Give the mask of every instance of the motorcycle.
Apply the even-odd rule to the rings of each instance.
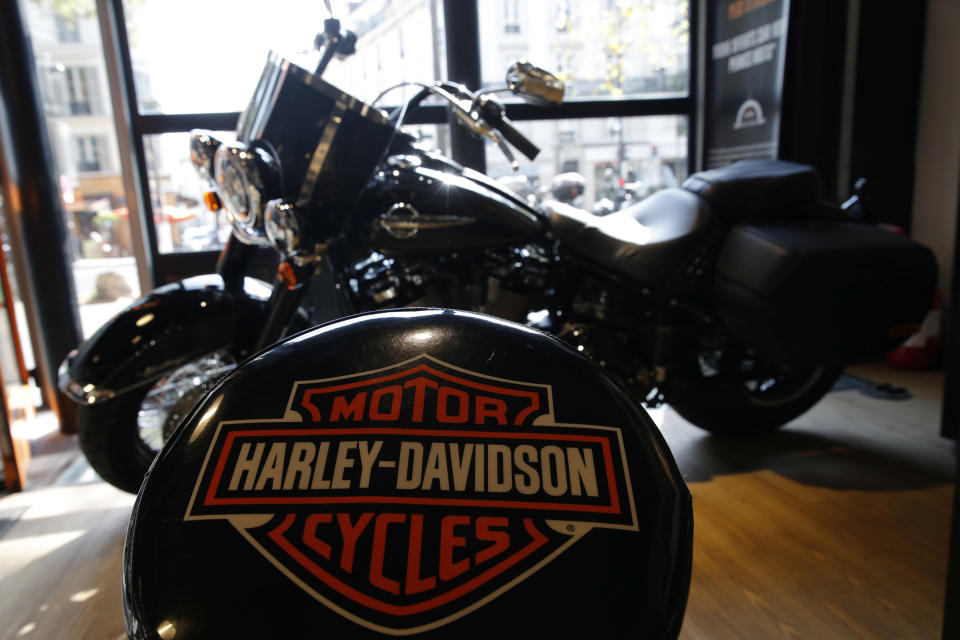
[[[271,53],[250,103],[239,119],[236,143],[223,143],[208,131],[192,133],[191,160],[211,186],[210,204],[223,210],[234,229],[213,273],[157,288],[114,318],[66,358],[61,368],[60,388],[76,402],[80,445],[94,469],[108,482],[135,493],[154,456],[186,413],[222,375],[281,338],[330,318],[389,307],[439,307],[476,311],[529,325],[560,338],[619,378],[648,406],[665,402],[691,423],[720,435],[745,435],[773,430],[802,414],[829,391],[846,363],[884,353],[913,333],[932,301],[937,266],[930,249],[884,229],[851,219],[836,205],[822,201],[818,173],[812,167],[784,161],[753,160],[691,175],[680,188],[666,188],[607,216],[599,217],[560,201],[543,201],[535,208],[494,181],[420,145],[402,129],[406,118],[431,96],[447,103],[456,122],[492,141],[513,161],[511,146],[532,159],[538,147],[514,127],[492,91],[474,91],[452,81],[426,85],[389,115],[322,80],[322,73],[335,55],[349,55],[353,42],[333,18],[325,24],[325,49],[313,73]],[[563,83],[531,63],[517,63],[507,72],[506,90],[536,105],[556,104],[562,99]],[[274,284],[245,275],[252,254],[267,245],[280,255]]]

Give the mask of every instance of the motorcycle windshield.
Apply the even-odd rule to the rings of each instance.
[[[279,55],[271,51],[249,104],[240,116],[236,139],[247,144],[259,140],[270,144],[282,168],[284,197],[303,205],[321,205],[341,210],[351,204],[383,154],[394,128],[383,113]]]

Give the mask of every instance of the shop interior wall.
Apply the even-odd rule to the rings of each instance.
[[[865,201],[868,210],[882,222],[896,225],[908,232],[912,232],[914,214],[913,207],[920,97],[923,73],[927,15],[926,2],[902,3],[883,3],[860,0],[856,49],[856,65],[850,159],[848,193],[854,181],[861,177],[868,179]]]
[[[960,298],[960,278],[957,274],[956,250],[960,245],[960,129],[960,79],[955,66],[960,57],[960,41],[955,37],[960,30],[960,5],[953,0],[930,0],[917,153],[916,191],[914,200],[915,236],[936,250],[941,272],[941,288],[945,295],[944,333],[946,338],[944,396],[941,434],[956,439],[960,430],[960,315],[957,311]],[[960,630],[960,618],[953,622]],[[953,592],[960,596],[960,587],[956,587]],[[955,540],[958,527],[955,523]]]
[[[919,110],[913,207],[913,236],[933,249],[937,255],[941,271],[941,286],[944,292],[953,291],[954,256],[958,209],[958,188],[960,184],[960,77],[957,67],[960,57],[960,4],[955,0],[929,0]],[[895,81],[891,80],[891,90],[895,90]]]

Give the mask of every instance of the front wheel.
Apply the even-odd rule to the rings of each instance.
[[[78,442],[91,467],[106,481],[124,491],[137,493],[144,476],[154,458],[181,420],[217,381],[236,366],[236,360],[226,351],[218,351],[183,365],[160,378],[150,387],[144,387],[113,398],[101,404],[79,405],[77,409]]]
[[[679,415],[695,425],[720,436],[748,436],[771,431],[798,417],[814,405],[831,389],[843,370],[841,365],[790,366],[743,358],[733,370],[722,370],[713,358],[701,356],[695,368],[683,379],[665,390],[665,399]]]

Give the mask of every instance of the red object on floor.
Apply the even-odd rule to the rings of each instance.
[[[886,359],[889,364],[900,369],[920,370],[933,368],[940,364],[941,302],[941,290],[937,288],[935,294],[933,305],[925,318],[920,330],[909,338],[903,345],[887,354]]]

